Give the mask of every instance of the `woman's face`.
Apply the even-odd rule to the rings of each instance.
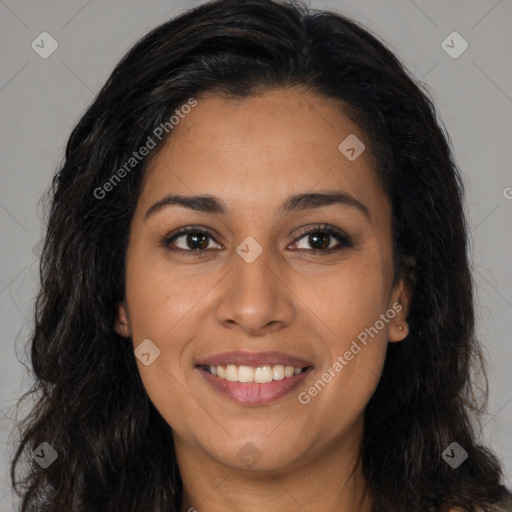
[[[213,460],[232,468],[274,470],[306,464],[324,454],[356,451],[362,433],[363,411],[380,379],[388,341],[401,341],[407,334],[405,322],[408,292],[401,281],[393,287],[391,207],[376,178],[369,153],[361,145],[366,136],[328,100],[302,89],[290,88],[238,100],[205,94],[172,131],[172,136],[150,164],[131,225],[126,272],[126,299],[120,306],[116,331],[132,338],[137,357],[138,370],[151,401],[172,428],[178,457],[187,453],[202,463]],[[177,195],[186,200],[180,203],[170,198]],[[190,233],[176,233],[180,228],[190,228]],[[210,200],[192,199],[197,196],[208,196]]]

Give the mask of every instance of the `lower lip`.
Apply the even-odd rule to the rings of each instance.
[[[267,383],[248,383],[232,382],[215,376],[210,373],[201,367],[196,367],[209,384],[216,390],[226,396],[233,401],[240,404],[255,405],[265,404],[276,400],[289,394],[301,384],[312,369],[310,366],[304,371],[299,374],[279,380],[274,380]]]

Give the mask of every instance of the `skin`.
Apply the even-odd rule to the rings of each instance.
[[[131,225],[126,272],[126,298],[120,306],[115,330],[124,337],[132,337],[134,348],[148,338],[162,351],[152,364],[145,366],[137,359],[138,370],[150,399],[172,429],[177,459],[184,485],[183,512],[193,507],[200,512],[281,510],[370,511],[372,502],[360,465],[364,410],[380,379],[388,342],[401,342],[407,335],[407,314],[411,291],[403,280],[393,285],[391,206],[377,180],[369,150],[350,162],[337,148],[350,133],[365,141],[365,136],[334,103],[302,88],[275,89],[240,101],[210,94],[199,97],[197,106],[173,129],[172,136],[150,163]],[[259,351],[278,350],[310,360],[315,368],[299,389],[271,403],[256,406],[236,404],[212,389],[195,366],[199,358],[231,350]],[[359,334],[378,320],[395,303],[403,307],[306,406],[296,396],[313,385],[350,346]],[[344,190],[366,206],[368,217],[357,208],[336,204],[281,214],[277,209],[291,194]],[[146,210],[169,193],[186,195],[209,194],[225,200],[228,214],[198,212],[178,205],[168,206],[145,218]],[[299,229],[325,223],[343,229],[355,243],[331,254],[316,253],[308,235],[299,235]],[[170,245],[190,251],[180,255],[165,247],[162,240],[179,228],[189,226],[213,232],[203,255],[194,254],[185,234]],[[263,253],[249,265],[235,250],[250,235],[262,246]],[[246,443],[251,443],[262,457],[249,469],[236,455]],[[330,236],[325,246],[338,246],[341,242]]]

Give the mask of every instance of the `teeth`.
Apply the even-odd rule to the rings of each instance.
[[[255,373],[254,368],[246,366],[240,366],[238,369],[238,381],[243,382],[253,382],[254,380],[254,375]],[[210,367],[212,369],[216,367]]]
[[[225,366],[207,366],[209,372],[213,375],[232,382],[253,383],[267,383],[273,380],[280,380],[294,376],[302,372],[304,368],[295,368],[292,366],[277,365],[271,366],[264,366],[255,368],[248,366],[240,366],[229,364]]]
[[[234,365],[227,365],[225,373],[225,379],[229,381],[236,382],[238,381],[238,368]]]
[[[273,368],[273,380],[281,380],[285,378],[285,369],[283,365],[275,365]]]
[[[254,382],[259,383],[264,383],[271,382],[272,380],[272,367],[268,366],[265,366],[261,367],[255,368],[254,375]]]

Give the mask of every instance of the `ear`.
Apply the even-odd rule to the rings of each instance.
[[[124,301],[118,304],[118,309],[114,329],[117,334],[123,337],[127,338],[131,336],[131,330],[129,324],[129,317],[126,305]]]
[[[404,340],[409,334],[409,325],[407,321],[413,290],[413,285],[415,280],[414,273],[414,261],[409,258],[405,265],[406,269],[403,276],[394,287],[391,294],[389,307],[397,314],[389,321],[388,342],[399,342]]]

